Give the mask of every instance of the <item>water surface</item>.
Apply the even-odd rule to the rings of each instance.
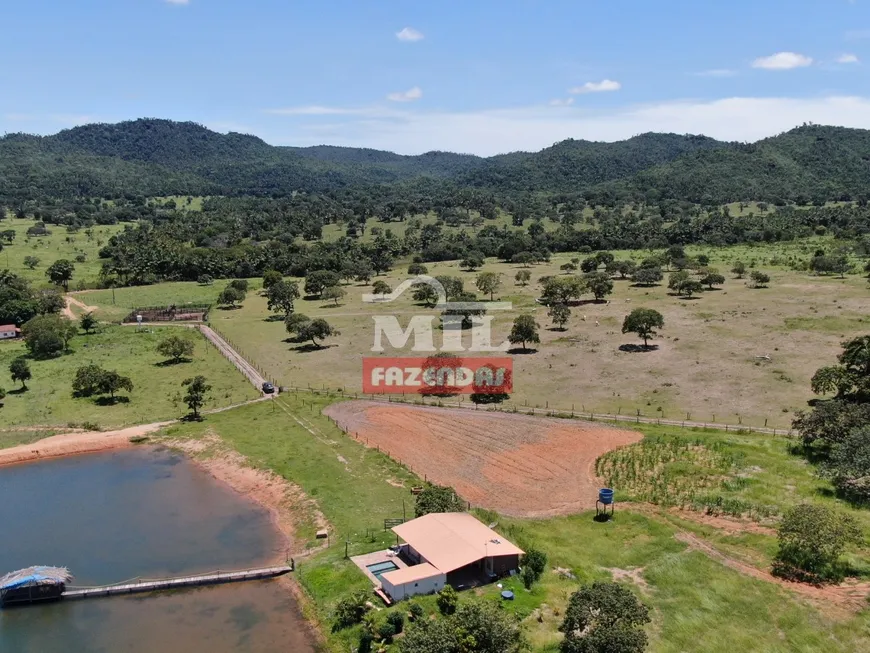
[[[0,573],[36,564],[67,566],[75,576],[74,585],[95,585],[119,582],[136,577],[155,578],[271,564],[286,554],[266,511],[231,491],[181,456],[165,450],[146,447],[0,468],[0,527],[4,533],[0,554]],[[304,622],[291,595],[276,581],[253,582],[132,597],[114,597],[20,607],[0,611],[0,650],[47,653],[100,651],[214,653],[226,651],[313,651]]]

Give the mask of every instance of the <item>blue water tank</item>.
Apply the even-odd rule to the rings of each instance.
[[[613,503],[614,490],[607,488],[603,488],[599,490],[599,501],[605,505],[609,505]]]

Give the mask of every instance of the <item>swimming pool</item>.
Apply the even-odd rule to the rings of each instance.
[[[365,567],[380,581],[383,574],[399,569],[399,568],[392,560],[368,565]]]

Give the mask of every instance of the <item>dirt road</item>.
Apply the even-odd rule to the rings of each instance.
[[[241,372],[243,373],[258,390],[262,392],[262,387],[266,380],[256,369],[256,368],[233,349],[231,345],[224,340],[221,336],[208,326],[200,324],[199,329],[202,334],[217,347],[220,352]]]
[[[68,293],[65,297],[66,304],[63,310],[63,315],[74,321],[78,319],[78,318],[72,310],[73,305],[82,310],[83,313],[89,313],[97,310],[97,307],[87,305]]]

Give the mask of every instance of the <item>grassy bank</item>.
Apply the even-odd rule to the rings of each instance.
[[[505,582],[518,598],[504,607],[516,612],[535,651],[557,651],[560,636],[557,630],[569,595],[584,581],[615,578],[628,583],[652,610],[651,652],[760,650],[769,651],[852,651],[870,647],[870,614],[867,610],[849,618],[813,604],[780,586],[747,576],[707,557],[673,537],[680,529],[696,533],[728,555],[766,569],[775,550],[775,537],[764,533],[729,533],[666,513],[636,512],[618,507],[614,522],[596,523],[590,513],[544,520],[505,519],[492,514],[480,515],[484,521],[498,521],[497,529],[522,547],[538,547],[549,554],[548,572],[529,593],[514,578]],[[332,651],[346,651],[358,641],[358,627],[335,633],[328,633],[335,604],[354,590],[371,588],[367,580],[345,557],[345,546],[350,555],[381,549],[395,540],[383,530],[382,519],[401,515],[403,500],[410,515],[413,500],[408,488],[420,479],[379,452],[369,450],[347,437],[319,412],[334,398],[302,393],[208,417],[204,423],[178,425],[167,430],[168,437],[198,438],[214,432],[260,467],[270,469],[299,486],[331,523],[330,547],[301,559],[297,577],[309,599],[309,616],[323,625]],[[705,446],[717,442],[740,455],[740,469],[753,468],[751,480],[732,492],[746,500],[758,498],[784,506],[805,499],[825,501],[846,509],[805,463],[790,454],[783,438],[652,427],[641,429],[655,437],[681,435],[701,440]],[[314,520],[303,512],[298,515],[301,541],[312,545]],[[491,587],[462,595],[462,601],[496,599],[497,588]],[[430,597],[420,600],[428,614],[435,612],[434,599]],[[854,561],[861,562],[863,553],[853,551]],[[866,526],[865,511],[856,511]]]
[[[6,378],[2,383],[9,393],[1,410],[4,427],[32,425],[51,425],[64,426],[87,423],[104,429],[181,417],[188,412],[183,400],[182,380],[200,374],[204,375],[213,387],[207,409],[236,404],[259,396],[253,386],[212,346],[196,331],[183,330],[196,343],[192,360],[175,365],[166,364],[165,357],[156,352],[156,346],[167,333],[181,333],[179,327],[138,329],[131,327],[107,326],[97,333],[77,335],[70,343],[70,351],[61,356],[45,360],[28,359],[33,377],[27,384],[27,391],[21,391],[20,384],[13,384],[8,377],[8,369],[12,360],[27,353],[23,342],[0,342],[0,373]],[[91,398],[73,398],[71,385],[77,369],[87,364],[94,364],[130,377],[134,385],[134,391],[120,395],[130,399],[111,405],[103,405]]]

